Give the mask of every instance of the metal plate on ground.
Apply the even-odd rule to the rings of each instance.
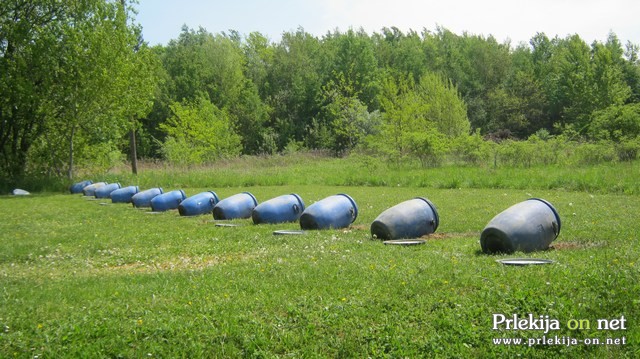
[[[152,214],[156,215],[154,214],[160,214],[164,212],[156,211],[148,211],[144,213],[148,214]]]
[[[277,230],[273,232],[273,235],[303,235],[307,233],[303,230]]]
[[[240,226],[238,224],[228,223],[216,223],[215,226],[218,227],[236,227]]]
[[[424,244],[427,242],[425,240],[419,239],[396,239],[394,240],[386,240],[382,242],[386,245],[404,245],[402,246],[419,245]]]
[[[544,259],[528,258],[509,258],[511,259],[506,259],[496,260],[496,261],[505,265],[523,266],[530,265],[552,264],[555,261],[551,260]]]

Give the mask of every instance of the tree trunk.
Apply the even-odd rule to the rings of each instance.
[[[131,160],[131,169],[133,174],[136,175],[138,174],[137,152],[137,148],[136,139],[135,129],[131,129],[129,134],[130,144],[130,148],[131,154],[130,152]]]
[[[73,179],[74,161],[74,137],[76,128],[75,124],[71,130],[71,132],[69,142],[69,154],[68,173],[68,177],[70,180]]]

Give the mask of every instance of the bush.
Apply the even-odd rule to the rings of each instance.
[[[568,164],[577,165],[590,165],[607,162],[615,162],[617,159],[617,155],[615,145],[612,141],[604,140],[596,142],[585,142],[575,146],[572,153],[568,159]]]
[[[625,138],[620,142],[616,146],[616,150],[619,161],[632,161],[637,159],[640,151],[640,137],[636,137],[634,138]]]
[[[241,137],[234,132],[229,116],[226,111],[219,109],[203,95],[199,97],[194,101],[188,101],[181,103],[172,103],[171,108],[173,116],[159,126],[167,135],[162,151],[166,159],[173,163],[200,164],[213,161],[220,158],[238,156],[241,151]]]
[[[488,142],[484,140],[478,130],[474,133],[467,136],[459,136],[452,140],[451,145],[451,152],[454,161],[460,161],[465,164],[474,165],[479,165],[491,158],[491,147]]]
[[[441,164],[449,150],[449,141],[444,134],[435,129],[430,129],[423,132],[413,132],[408,135],[409,152],[411,156],[417,158],[423,167],[433,166],[437,166]]]
[[[384,140],[383,136],[369,136],[359,147],[359,153],[380,157],[397,164],[408,163],[418,160],[422,167],[433,167],[445,164],[458,164],[489,167],[525,167],[559,165],[580,166],[619,161],[632,161],[638,158],[640,153],[640,137],[626,138],[619,142],[608,140],[601,140],[596,142],[574,141],[562,135],[552,137],[543,131],[530,136],[526,141],[508,139],[497,142],[483,139],[479,133],[452,138],[448,138],[435,129],[425,131],[405,134],[405,151],[401,152],[392,147],[389,140]]]
[[[161,151],[165,159],[172,165],[191,165],[202,164],[203,160],[201,152],[190,143],[183,140],[180,140],[173,137],[167,137],[161,149]]]
[[[477,134],[460,137],[446,143],[450,151],[452,161],[479,166],[493,166],[528,167],[546,165],[590,165],[608,162],[623,161],[632,161],[638,158],[640,151],[640,137],[630,138],[624,138],[619,142],[608,140],[601,140],[596,142],[572,141],[563,135],[552,137],[541,131],[531,136],[525,141],[518,141],[511,139],[503,140],[499,142],[484,140]],[[430,161],[431,165],[438,164],[438,161]]]
[[[511,166],[518,167],[518,166],[529,167],[532,165],[534,157],[534,148],[535,144],[529,143],[522,141],[507,140],[501,143],[498,151],[500,163],[503,163]]]
[[[622,141],[626,137],[635,138],[640,136],[640,104],[635,103],[624,105],[614,105],[602,110],[594,112],[592,121],[589,126],[589,134],[592,139],[611,139],[617,141]]]
[[[557,142],[551,141],[547,131],[547,133],[541,132],[543,133],[537,132],[536,134],[532,135],[527,139],[526,143],[533,148],[530,149],[531,157],[530,165],[537,165],[541,164],[546,165],[557,163],[558,159],[556,151],[559,149],[553,147],[559,143]]]

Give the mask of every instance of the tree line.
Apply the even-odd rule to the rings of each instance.
[[[0,150],[3,158],[0,167],[2,177],[15,178],[31,173],[72,177],[75,166],[105,168],[129,155],[135,172],[136,158],[156,158],[182,164],[199,164],[244,154],[271,154],[303,148],[326,150],[339,157],[356,149],[397,161],[412,157],[425,165],[436,164],[443,153],[472,151],[476,143],[549,138],[556,136],[584,142],[606,141],[630,144],[637,154],[640,131],[640,47],[632,43],[622,44],[613,32],[602,42],[587,43],[577,35],[551,38],[538,32],[525,44],[500,43],[491,36],[456,34],[442,27],[404,32],[392,26],[370,34],[362,30],[331,31],[319,38],[301,29],[285,32],[276,43],[257,31],[246,35],[233,31],[212,34],[206,30],[185,27],[169,44],[150,47],[143,40],[141,27],[135,23],[135,1],[76,0],[4,0],[0,16]]]

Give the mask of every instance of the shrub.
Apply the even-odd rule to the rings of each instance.
[[[570,140],[564,135],[552,137],[541,133],[546,140],[540,137],[537,132],[525,141],[508,139],[498,142],[483,140],[478,134],[460,137],[446,143],[454,161],[460,161],[467,164],[478,165],[483,165],[519,167],[528,167],[546,165],[589,165],[614,161],[631,161],[637,159],[640,152],[640,138],[631,138],[616,142],[608,140],[603,140],[595,142],[577,141]],[[439,164],[439,161],[431,161],[430,165]]]
[[[409,153],[414,157],[418,159],[423,167],[432,166],[437,166],[441,164],[449,150],[449,141],[444,134],[435,129],[430,129],[423,132],[413,132],[408,135]]]
[[[454,157],[454,161],[458,160],[466,164],[473,165],[479,165],[491,158],[491,147],[488,142],[484,140],[478,130],[474,133],[467,136],[459,136],[452,140],[451,145],[451,153]]]
[[[592,121],[589,126],[589,134],[591,138],[598,139],[610,139],[620,141],[627,137],[634,138],[640,135],[640,104],[634,103],[632,104],[611,106],[603,110],[594,112]]]
[[[633,138],[624,138],[620,142],[616,144],[616,148],[617,156],[620,161],[632,161],[638,158],[638,154],[640,151],[640,136]]]
[[[173,115],[164,123],[159,126],[167,135],[162,151],[166,159],[173,163],[200,164],[213,161],[220,158],[239,155],[241,150],[241,137],[234,132],[229,115],[224,111],[219,109],[203,95],[192,101],[171,104]]]
[[[512,166],[518,166],[529,167],[532,165],[534,154],[534,145],[523,141],[506,140],[500,144],[499,155],[500,162]]]
[[[568,164],[579,165],[590,165],[607,162],[615,162],[617,159],[617,155],[615,145],[612,141],[604,140],[596,142],[584,142],[574,147],[572,155],[568,159]]]

